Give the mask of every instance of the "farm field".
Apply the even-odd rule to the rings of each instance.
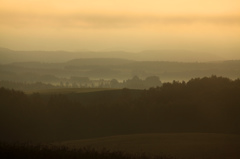
[[[103,91],[116,90],[118,89],[110,88],[55,88],[53,89],[46,89],[32,90],[24,91],[24,93],[28,94],[39,93],[44,95],[53,94],[64,94],[79,93],[83,93],[96,92]]]
[[[131,153],[144,153],[151,156],[157,155],[168,156],[179,158],[194,159],[200,158],[209,159],[215,158],[222,159],[236,159],[240,157],[240,135],[225,134],[205,133],[154,133],[152,134],[137,134],[127,135],[113,136],[91,139],[78,140],[66,141],[59,143],[53,143],[67,146],[72,148],[76,148],[89,147],[94,148],[100,151],[103,149],[114,151],[121,151]]]

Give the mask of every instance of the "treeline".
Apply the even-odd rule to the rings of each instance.
[[[0,81],[0,87],[9,88],[7,89],[23,90],[21,91],[28,90],[32,90],[47,89],[56,88],[58,87],[51,84],[48,84],[40,82],[26,83],[28,82],[18,82],[10,81],[2,80],[4,81]]]
[[[209,77],[192,79],[187,82],[182,82],[174,81],[171,83],[165,83],[160,87],[153,88],[139,91],[127,89],[109,91],[62,95],[52,95],[50,96],[37,94],[27,95],[20,91],[11,90],[3,88],[0,89],[0,139],[8,141],[25,141],[29,140],[34,141],[56,141],[87,138],[122,134],[145,133],[174,132],[197,132],[220,133],[240,133],[240,80],[231,80],[227,78],[213,76]]]

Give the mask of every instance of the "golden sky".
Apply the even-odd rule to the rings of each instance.
[[[222,56],[227,56],[230,49],[236,56],[240,49],[240,0],[173,0],[169,1],[155,0],[0,0],[0,47],[4,47],[17,50],[69,50],[73,51],[82,50],[114,50],[137,51],[148,50],[179,49],[209,52],[213,52]]]

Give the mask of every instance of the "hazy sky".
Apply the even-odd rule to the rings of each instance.
[[[0,47],[4,47],[17,50],[69,50],[73,51],[84,50],[117,50],[134,51],[164,49],[175,49],[194,50],[211,52],[223,56],[231,56],[240,54],[240,0],[174,0],[168,1],[164,0],[0,0]]]

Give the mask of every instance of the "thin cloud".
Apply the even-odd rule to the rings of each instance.
[[[227,25],[240,25],[240,15],[218,15],[214,16],[210,15],[209,16],[205,15],[176,15],[178,16],[172,15],[148,15],[114,14],[115,15],[107,14],[91,14],[87,13],[65,14],[36,14],[6,13],[0,12],[0,19],[1,25],[13,26],[24,27],[63,27],[70,28],[68,27],[81,28],[126,28],[140,26],[157,25],[155,26],[162,25],[186,25],[199,23]]]

